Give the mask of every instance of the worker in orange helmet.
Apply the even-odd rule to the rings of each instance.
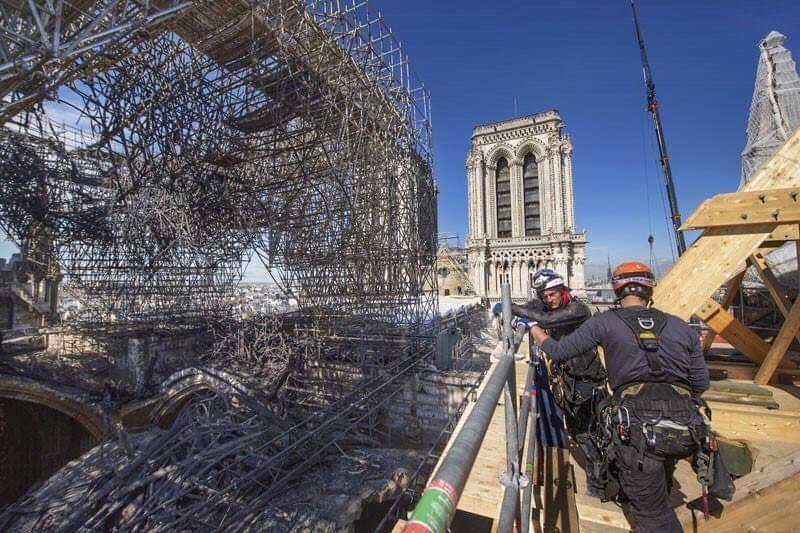
[[[686,322],[652,307],[652,296],[656,281],[650,268],[641,262],[625,262],[613,271],[613,286],[619,307],[592,316],[572,333],[556,341],[536,325],[531,330],[535,341],[553,361],[568,360],[599,346],[604,348],[608,382],[614,394],[599,406],[598,427],[592,436],[603,453],[603,477],[607,481],[606,496],[620,501],[626,514],[638,533],[682,531],[676,515],[668,501],[676,462],[684,457],[691,460],[705,491],[711,485],[712,449],[708,412],[704,415],[705,404],[699,397],[709,386],[709,378],[698,335]],[[724,498],[731,495],[720,489],[717,495]],[[732,486],[728,477],[727,490]]]

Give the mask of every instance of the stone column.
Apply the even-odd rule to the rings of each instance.
[[[477,179],[474,162],[470,156],[466,165],[467,179],[468,184],[467,191],[468,222],[469,240],[479,238],[477,227],[477,207],[476,183]]]
[[[486,207],[485,211],[487,238],[497,238],[497,219],[496,196],[496,182],[495,180],[496,166],[492,165],[488,165],[485,169],[484,182],[486,184],[485,191],[485,203]]]
[[[481,297],[485,295],[483,289],[483,281],[484,277],[483,272],[483,263],[478,257],[473,263],[473,285],[474,291],[476,295]]]
[[[575,221],[574,206],[573,185],[572,162],[572,148],[570,144],[566,144],[564,151],[564,176],[565,196],[564,200],[565,202],[566,224],[565,231],[575,234]]]
[[[584,268],[585,262],[585,252],[583,246],[574,247],[574,276],[573,276],[576,287],[581,289],[585,288],[585,272]]]
[[[551,148],[551,155],[552,167],[554,171],[551,182],[553,195],[552,197],[553,207],[553,233],[560,234],[564,232],[564,227],[563,223],[564,217],[564,210],[565,206],[563,196],[563,192],[562,171],[560,146],[556,144]]]
[[[555,268],[554,269],[557,273],[561,275],[565,282],[569,287],[570,283],[568,267],[568,259],[566,255],[559,253],[554,259]]]
[[[517,284],[515,278],[515,273],[517,266],[515,261],[509,261],[509,265],[507,271],[508,277],[508,281],[510,288],[511,296],[514,297],[517,291]]]
[[[523,280],[523,287],[522,292],[524,296],[527,300],[529,296],[530,276],[530,266],[529,259],[526,259],[523,266],[522,276]]]
[[[486,215],[487,210],[486,201],[486,190],[485,165],[482,154],[478,159],[477,157],[475,162],[476,170],[476,185],[477,221],[477,230],[480,238],[486,238],[487,234]]]
[[[550,200],[551,196],[550,191],[550,181],[552,173],[550,171],[550,165],[549,150],[543,157],[537,157],[537,163],[539,179],[540,199],[540,216],[541,234],[544,235],[551,233],[552,219],[552,210]]]
[[[489,264],[489,289],[487,295],[489,297],[494,297],[496,288],[496,272],[497,268],[495,263],[492,260]]]
[[[512,233],[512,237],[517,238],[524,237],[524,197],[523,170],[522,161],[514,160],[511,162],[510,171],[511,211]]]

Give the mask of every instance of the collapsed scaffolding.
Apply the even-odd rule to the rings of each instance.
[[[61,328],[109,351],[126,347],[125,340],[190,330],[201,332],[208,345],[194,363],[231,371],[248,383],[249,394],[217,396],[187,414],[196,433],[182,438],[198,440],[237,405],[261,406],[234,423],[262,428],[233,430],[252,438],[281,417],[295,422],[269,438],[255,465],[239,458],[223,472],[265,468],[252,483],[276,492],[330,453],[344,454],[348,437],[358,443],[381,443],[380,410],[401,390],[400,384],[430,359],[436,332],[436,193],[431,168],[430,99],[411,71],[405,51],[367,2],[292,0],[163,2],[107,0],[64,2],[9,3],[0,27],[0,118],[0,228],[20,245],[24,259],[48,279],[60,280],[83,301],[83,310]],[[231,313],[232,294],[245,264],[256,256],[299,306],[290,317],[239,323]],[[192,524],[193,506],[177,511],[172,523]],[[220,528],[232,515],[208,511],[208,523]],[[186,472],[176,466],[160,471],[171,483]],[[105,509],[102,520],[128,520],[115,509]],[[58,119],[75,117],[67,126]]]

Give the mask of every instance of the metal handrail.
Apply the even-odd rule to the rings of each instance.
[[[514,338],[511,326],[511,307],[510,286],[505,283],[502,287],[503,307],[503,347],[498,362],[487,381],[473,408],[418,503],[404,529],[403,533],[429,532],[434,533],[446,533],[455,513],[457,504],[475,461],[501,394],[505,394],[505,405],[507,452],[507,469],[502,477],[505,487],[505,491],[498,528],[501,533],[510,532],[519,518],[519,488],[525,481],[519,470],[519,438],[516,415],[515,351],[520,342]]]

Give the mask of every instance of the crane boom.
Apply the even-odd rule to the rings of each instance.
[[[679,229],[682,223],[677,200],[670,162],[667,150],[654,84],[640,27],[635,4],[635,0],[631,0],[634,22],[641,60],[643,75],[647,91],[647,108],[653,119],[661,163],[671,215],[671,220],[675,237],[678,255],[682,255],[686,250],[685,238]]]

